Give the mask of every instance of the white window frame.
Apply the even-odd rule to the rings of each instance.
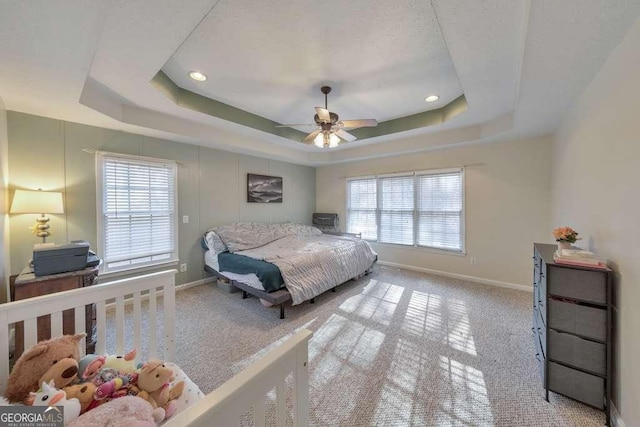
[[[376,221],[377,239],[368,241],[381,245],[387,246],[448,254],[461,256],[466,255],[466,197],[465,190],[466,186],[465,177],[465,167],[459,168],[447,168],[385,174],[347,178],[347,196],[346,205],[347,224],[349,224],[349,208],[350,188],[348,182],[353,180],[364,179],[376,179],[376,198],[377,202],[376,211]],[[460,250],[454,250],[429,246],[418,245],[417,241],[418,237],[419,216],[418,203],[418,193],[419,177],[426,175],[435,175],[455,172],[459,172],[461,176],[461,199],[460,228]],[[380,220],[381,210],[381,178],[393,176],[413,176],[414,180],[414,199],[413,222],[413,244],[404,244],[380,242],[381,230],[380,231],[381,224]]]
[[[378,195],[378,181],[376,175],[370,175],[368,176],[361,176],[349,178],[346,179],[346,201],[345,206],[346,216],[347,222],[346,220],[345,224],[347,228],[347,232],[350,232],[348,228],[350,223],[349,219],[350,207],[350,202],[351,188],[349,183],[352,181],[367,180],[375,179],[376,183],[376,206],[375,211],[376,225],[376,240],[367,239],[363,236],[362,238],[368,241],[376,241],[379,237],[379,212],[378,205],[379,201],[377,197]]]
[[[142,163],[157,163],[171,168],[173,177],[174,187],[174,195],[173,199],[174,213],[173,217],[174,237],[174,250],[169,259],[154,260],[147,262],[143,262],[132,265],[108,268],[108,264],[104,258],[100,268],[101,275],[114,276],[133,273],[157,268],[164,265],[176,265],[179,261],[179,246],[178,197],[178,178],[177,163],[171,160],[140,156],[103,152],[96,152],[95,159],[96,181],[96,205],[97,227],[97,237],[98,255],[103,257],[105,252],[104,203],[104,158],[122,158],[130,161],[134,161],[138,160]]]

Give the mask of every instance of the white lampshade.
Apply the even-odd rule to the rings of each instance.
[[[314,139],[314,145],[320,148],[333,148],[337,147],[340,141],[339,137],[333,133],[324,133],[324,132],[317,135]]]
[[[62,193],[60,192],[37,191],[21,190],[16,190],[14,196],[10,211],[10,213],[59,214],[64,213]]]
[[[332,133],[330,136],[329,141],[329,148],[333,148],[337,147],[340,141],[340,138],[336,135]]]

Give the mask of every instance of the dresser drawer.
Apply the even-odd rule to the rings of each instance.
[[[548,300],[548,321],[549,327],[595,339],[605,341],[606,337],[607,312],[605,309],[595,308],[577,304],[568,303],[556,300]]]
[[[548,332],[548,348],[546,354],[548,358],[556,361],[565,363],[576,367],[594,372],[602,375],[606,375],[606,345],[580,338],[571,334],[561,333],[550,329]]]
[[[537,327],[537,332],[540,342],[541,348],[545,357],[548,357],[546,336],[547,330],[545,325],[542,319],[541,318],[541,313],[537,313],[539,317],[537,323],[538,329]]]
[[[606,289],[607,291],[607,277],[606,272],[557,267],[547,269],[547,276],[548,293],[553,295],[572,298],[605,304],[607,301]]]
[[[549,377],[548,386],[550,390],[575,399],[600,409],[604,409],[604,379],[596,376],[592,375],[573,369],[551,362],[548,363]]]
[[[540,376],[543,385],[544,387],[545,381],[545,358],[544,353],[541,348],[541,343],[539,338],[539,334],[535,333],[534,335],[534,339],[536,350],[535,357],[538,364],[538,368]]]

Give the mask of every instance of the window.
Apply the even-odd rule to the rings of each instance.
[[[415,242],[413,236],[414,230],[414,175],[397,176],[393,175],[391,176],[383,176],[378,179],[379,184],[380,204],[379,206],[380,218],[379,222],[380,226],[379,242],[387,243],[406,244],[411,245]]]
[[[442,170],[383,175],[372,177],[348,179],[347,184],[347,232],[361,232],[363,238],[379,242],[430,248],[459,252],[464,252],[464,169],[448,169]]]
[[[353,233],[361,233],[362,239],[373,240],[377,240],[376,214],[377,212],[377,200],[376,177],[368,177],[362,178],[349,179],[347,182],[347,231]]]
[[[174,162],[130,156],[97,153],[97,184],[98,242],[105,272],[118,271],[159,264],[178,260],[177,248],[176,203],[177,197],[176,184],[177,168]]]
[[[462,252],[462,220],[463,216],[462,177],[462,171],[435,173],[417,175],[417,231],[416,242],[418,246],[423,246]]]

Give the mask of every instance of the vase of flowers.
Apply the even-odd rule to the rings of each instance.
[[[560,227],[553,230],[553,234],[555,239],[558,244],[558,249],[559,253],[562,249],[570,249],[572,244],[579,240],[578,233],[570,227]]]

